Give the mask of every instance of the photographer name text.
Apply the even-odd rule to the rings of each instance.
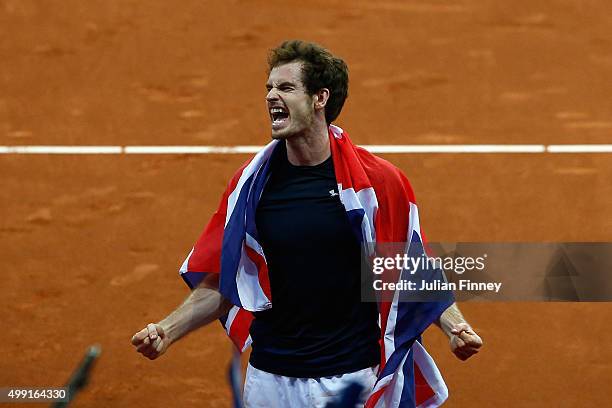
[[[448,282],[436,280],[430,281],[422,280],[418,282],[406,280],[401,280],[397,282],[385,282],[381,280],[373,280],[373,287],[375,291],[393,291],[397,290],[402,291],[446,291],[450,290],[455,291],[493,291],[498,294],[503,284],[500,282],[475,282],[467,279],[463,279],[456,282]]]

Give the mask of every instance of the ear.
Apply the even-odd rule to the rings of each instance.
[[[330,95],[330,91],[326,88],[322,88],[314,94],[313,100],[315,109],[324,109],[326,105]]]

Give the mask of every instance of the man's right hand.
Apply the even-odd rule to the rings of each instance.
[[[163,327],[158,324],[150,323],[145,328],[138,332],[132,337],[131,342],[136,348],[136,351],[142,354],[146,357],[152,360],[156,359],[164,353],[170,344],[171,342],[165,333]]]

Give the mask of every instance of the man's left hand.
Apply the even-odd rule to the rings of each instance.
[[[451,337],[450,341],[451,351],[460,359],[464,361],[473,355],[478,353],[483,344],[482,340],[467,323],[460,323],[453,326],[451,330]]]

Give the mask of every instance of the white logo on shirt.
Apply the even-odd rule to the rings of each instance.
[[[333,190],[329,190],[330,196],[333,197],[340,195],[332,189]]]

